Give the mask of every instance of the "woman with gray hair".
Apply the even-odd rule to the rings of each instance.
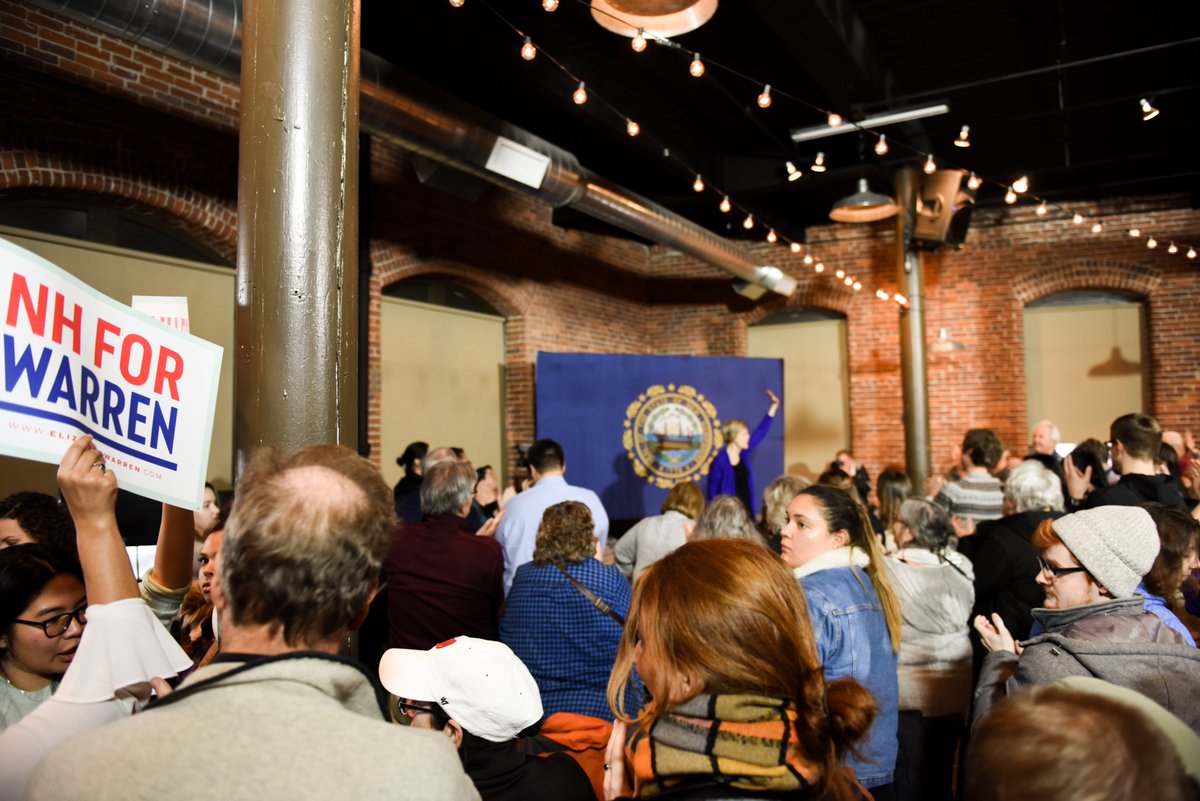
[[[746,508],[738,498],[730,495],[719,495],[708,504],[700,515],[689,539],[693,540],[716,539],[745,539],[766,546],[766,542],[755,526]]]
[[[953,525],[944,509],[925,499],[908,499],[901,505],[893,526],[898,550],[884,558],[889,578],[898,596],[902,620],[902,634],[898,662],[900,720],[898,729],[899,751],[895,776],[896,798],[947,800],[952,798],[951,776],[957,744],[962,733],[971,697],[972,663],[969,623],[974,597],[972,564],[956,551]]]

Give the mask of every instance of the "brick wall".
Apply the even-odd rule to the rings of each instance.
[[[477,292],[506,316],[506,425],[510,443],[530,440],[534,431],[534,365],[537,351],[744,355],[747,327],[783,309],[813,307],[842,311],[848,326],[852,447],[871,469],[904,459],[897,306],[874,298],[870,288],[897,289],[891,224],[810,228],[808,244],[828,268],[820,276],[784,247],[755,246],[800,283],[792,299],[769,296],[754,304],[735,295],[725,272],[675,252],[553,226],[550,209],[532,199],[491,188],[471,202],[418,183],[408,154],[378,140],[371,151],[370,217],[364,228],[374,270],[367,307],[370,318],[369,430],[373,453],[379,445],[380,294],[386,284],[418,276],[439,275]],[[0,0],[0,58],[7,80],[0,84],[0,198],[76,197],[137,208],[202,241],[232,261],[236,252],[237,84],[8,0]],[[1152,410],[1167,426],[1200,430],[1200,263],[1150,250],[1114,232],[1133,225],[1185,241],[1200,242],[1200,217],[1181,197],[1167,197],[1077,207],[1086,213],[1102,213],[1110,233],[1095,235],[1054,213],[1043,219],[1020,207],[977,211],[966,249],[924,256],[928,340],[944,326],[967,350],[930,357],[928,368],[935,461],[940,462],[969,426],[990,426],[1018,451],[1026,441],[1022,305],[1055,292],[1080,288],[1122,289],[1147,299]],[[863,280],[866,289],[855,293],[832,277],[839,268]]]

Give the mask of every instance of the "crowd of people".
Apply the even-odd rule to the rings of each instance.
[[[0,501],[0,799],[219,797],[490,799],[760,798],[791,799],[1186,799],[1200,794],[1200,591],[1200,454],[1189,436],[1162,431],[1153,417],[1133,413],[1114,420],[1107,441],[1087,440],[1063,455],[1054,423],[1035,425],[1028,456],[1015,458],[989,429],[968,430],[952,464],[917,488],[901,467],[886,466],[875,481],[849,450],[839,452],[816,481],[783,474],[756,493],[747,458],[772,424],[779,400],[769,392],[770,408],[755,430],[732,420],[706,483],[680,482],[668,491],[657,514],[640,521],[611,521],[595,490],[569,484],[567,455],[553,440],[538,440],[524,452],[527,480],[502,489],[492,466],[473,467],[463,449],[411,443],[398,460],[406,475],[390,490],[374,465],[344,447],[316,446],[285,453],[263,448],[246,466],[231,503],[219,508],[214,488],[199,513],[163,506],[153,568],[135,576],[116,519],[116,480],[90,436],[73,442],[59,469],[60,498],[23,491]]]

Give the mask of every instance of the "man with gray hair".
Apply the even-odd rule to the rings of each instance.
[[[1040,522],[1061,516],[1065,507],[1060,478],[1038,461],[1028,459],[1012,470],[1004,488],[1003,511],[1005,516],[997,520],[979,523],[975,535],[959,541],[959,551],[970,559],[974,566],[975,601],[972,616],[981,615],[990,620],[993,613],[998,614],[1014,636],[1027,637],[1033,624],[1032,609],[1041,606],[1045,592],[1037,582],[1039,567],[1036,553],[1030,542]],[[985,652],[977,634],[973,630],[972,637],[977,665],[981,663]]]
[[[420,491],[423,522],[402,525],[395,533],[383,567],[387,588],[390,647],[424,651],[451,637],[466,636],[491,640],[498,639],[498,620],[503,597],[504,556],[500,544],[488,534],[499,518],[493,518],[477,536],[468,520],[477,473],[468,463],[449,461],[435,464],[425,471]]]
[[[112,799],[255,799],[263,796],[296,799],[387,797],[391,799],[479,799],[447,738],[390,723],[379,684],[356,663],[338,656],[346,637],[365,617],[395,520],[391,492],[375,467],[344,446],[316,446],[284,454],[267,448],[254,455],[239,483],[211,596],[221,619],[221,655],[143,713],[63,743],[38,767],[27,797],[40,801],[67,798]],[[221,769],[201,770],[193,760],[179,758],[194,748],[197,733],[203,733],[205,759]]]

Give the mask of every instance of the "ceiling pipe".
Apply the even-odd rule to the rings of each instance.
[[[754,257],[750,252],[651,201],[585,170],[573,154],[480,110],[362,50],[361,57],[361,130],[500,186],[532,196],[554,207],[568,206],[641,237],[672,248],[723,269],[751,286],[742,293],[755,298],[770,290],[786,296],[794,291],[797,283],[778,268]],[[237,81],[241,62],[242,0],[42,0],[30,0],[30,4]]]

